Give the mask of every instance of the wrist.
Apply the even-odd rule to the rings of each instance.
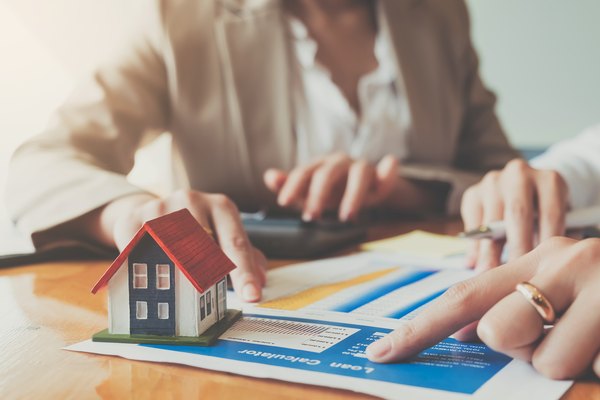
[[[158,197],[149,193],[139,193],[118,198],[105,205],[97,211],[97,215],[89,221],[94,239],[104,244],[111,246],[115,246],[115,227],[118,221],[125,218],[130,218],[140,206],[150,201],[158,199]]]

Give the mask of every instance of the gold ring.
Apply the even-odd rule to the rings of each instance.
[[[525,297],[527,301],[531,304],[542,318],[547,324],[553,324],[556,318],[555,310],[549,301],[537,287],[527,282],[522,282],[517,284],[515,289]]]

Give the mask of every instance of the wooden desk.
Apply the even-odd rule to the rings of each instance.
[[[64,351],[62,347],[88,338],[107,324],[106,292],[93,296],[89,290],[108,265],[108,261],[80,262],[57,262],[0,270],[0,399],[24,399],[151,398],[177,398],[311,399],[366,399],[371,397],[350,392],[269,380],[262,380],[180,366],[131,361],[113,357],[82,354]],[[455,233],[461,228],[457,222],[430,221],[426,222],[407,222],[375,227],[370,232],[371,239],[402,233],[418,228],[443,233]],[[600,399],[600,384],[591,382],[579,382],[566,394],[565,399]],[[273,268],[290,262],[275,261],[269,266]]]

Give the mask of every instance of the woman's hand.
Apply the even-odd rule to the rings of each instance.
[[[577,241],[565,238],[553,238],[544,242],[533,251],[507,264],[484,273],[452,287],[414,319],[403,323],[400,328],[368,347],[367,354],[370,360],[378,362],[391,362],[408,358],[435,344],[460,328],[480,319],[477,330],[479,337],[491,348],[513,357],[531,362],[538,371],[553,379],[573,378],[592,368],[596,375],[600,375],[600,239]],[[543,319],[522,294],[515,291],[515,285],[526,280],[539,289],[553,306],[558,316],[553,328],[545,333]]]
[[[228,197],[218,194],[210,194],[194,191],[180,191],[161,199],[148,194],[127,196],[113,201],[97,212],[92,214],[78,225],[85,225],[90,236],[108,245],[116,244],[119,249],[123,249],[143,224],[144,222],[186,207],[201,225],[212,230],[220,246],[237,267],[230,274],[234,288],[243,300],[251,302],[259,300],[266,281],[266,260],[262,253],[252,246],[244,230],[237,207]]]
[[[504,170],[490,172],[477,184],[468,189],[463,196],[461,211],[466,231],[494,221],[504,220],[506,227],[506,238],[509,260],[513,260],[534,248],[536,232],[539,241],[565,233],[565,215],[567,208],[567,187],[565,181],[557,172],[549,170],[538,170],[531,167],[523,160],[515,159],[508,163]],[[469,265],[484,270],[499,265],[504,241],[484,239],[472,243],[468,256]]]
[[[320,218],[324,211],[330,209],[338,209],[339,220],[346,221],[355,219],[362,208],[381,205],[387,200],[399,181],[397,160],[391,155],[384,157],[377,165],[373,165],[363,160],[355,160],[342,153],[336,153],[322,158],[307,165],[297,167],[288,173],[277,169],[270,169],[265,173],[264,178],[267,187],[277,195],[278,204],[283,207],[295,207],[302,210],[302,216],[304,220],[312,220]]]

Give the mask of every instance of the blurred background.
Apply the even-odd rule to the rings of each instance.
[[[600,121],[600,0],[468,0],[472,18],[474,41],[481,57],[483,78],[499,97],[498,112],[513,143],[521,148],[543,148],[556,141],[576,134],[585,127]],[[4,190],[7,161],[11,152],[24,139],[42,130],[51,112],[62,102],[78,80],[90,70],[98,60],[106,56],[125,33],[143,1],[91,0],[0,0],[0,189]],[[132,177],[136,183],[148,186],[160,177],[159,168],[155,162],[135,170]],[[163,137],[161,142],[146,150],[146,154],[164,150],[168,137]],[[143,152],[138,163],[144,163]]]

